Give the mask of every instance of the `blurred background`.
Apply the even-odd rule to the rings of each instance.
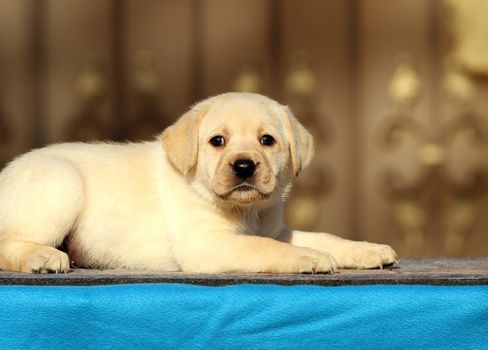
[[[115,141],[148,139],[176,120],[191,104],[209,96],[228,91],[251,91],[266,94],[290,106],[297,116],[315,135],[317,150],[314,162],[302,175],[288,204],[288,223],[296,228],[327,231],[350,238],[392,244],[402,256],[488,256],[488,0],[138,0],[0,0],[0,166],[19,153],[54,142],[110,139]]]

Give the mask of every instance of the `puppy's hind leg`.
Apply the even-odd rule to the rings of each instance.
[[[81,176],[78,170],[71,162],[60,157],[47,154],[35,154],[39,151],[35,151],[20,158],[9,165],[0,175],[0,269],[22,272],[40,273],[49,272],[67,272],[69,268],[69,259],[66,253],[60,251],[54,248],[60,245],[68,233],[74,226],[82,210],[83,200],[83,184]]]
[[[0,249],[0,268],[4,270],[31,273],[49,273],[68,272],[70,267],[68,255],[65,253],[49,246],[29,242],[15,241],[8,241],[3,243]]]

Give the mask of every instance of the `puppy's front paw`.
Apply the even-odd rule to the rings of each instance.
[[[399,258],[396,252],[391,247],[387,245],[364,242],[353,242],[338,256],[336,256],[339,268],[354,269],[363,269],[382,268],[384,266],[399,262]]]
[[[324,273],[331,274],[335,272],[337,268],[337,264],[334,258],[330,254],[312,249],[304,248],[296,248],[294,253],[289,255],[280,269],[282,273],[308,273],[312,274],[317,273]]]
[[[41,273],[51,273],[68,272],[70,267],[68,255],[54,248],[46,246],[41,246],[31,252],[24,265],[22,268],[22,272]]]

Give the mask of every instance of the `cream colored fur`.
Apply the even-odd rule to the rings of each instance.
[[[119,144],[103,143],[77,143],[59,144],[32,151],[15,159],[0,174],[0,269],[25,272],[67,272],[71,265],[106,269],[119,268],[215,273],[226,272],[261,272],[284,273],[317,272],[332,273],[338,268],[373,268],[397,262],[397,255],[389,246],[347,240],[325,233],[313,233],[290,230],[283,225],[283,202],[294,178],[311,160],[313,153],[313,139],[287,108],[263,96],[254,94],[227,93],[205,100],[195,106],[157,139],[151,142]],[[255,176],[247,180],[250,184],[244,191],[232,170],[231,163],[240,158],[250,158],[258,164]],[[208,142],[214,135],[222,135],[225,139],[224,147],[215,147]],[[276,144],[269,146],[262,145],[259,140],[264,133],[276,138]],[[57,249],[64,243],[71,257]]]

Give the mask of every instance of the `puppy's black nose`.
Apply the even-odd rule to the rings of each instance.
[[[254,175],[256,169],[256,165],[255,164],[252,160],[248,159],[237,159],[233,164],[233,171],[236,176],[242,179],[245,179],[250,177]]]

